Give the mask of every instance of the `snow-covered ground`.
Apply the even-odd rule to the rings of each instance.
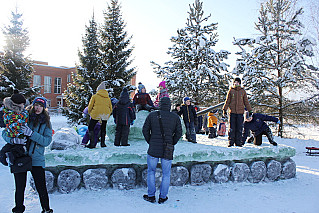
[[[296,148],[296,155],[292,159],[296,162],[297,168],[297,177],[292,179],[266,183],[264,182],[255,184],[250,182],[238,183],[229,182],[223,184],[209,183],[202,186],[193,186],[187,185],[183,187],[170,187],[169,199],[166,203],[161,205],[148,203],[142,199],[142,195],[147,192],[147,188],[139,188],[126,191],[122,191],[115,189],[109,189],[96,192],[83,189],[77,191],[70,194],[62,194],[58,192],[49,195],[51,207],[55,212],[60,213],[117,212],[186,212],[243,213],[253,213],[257,212],[262,213],[278,213],[315,213],[319,212],[318,208],[319,194],[319,156],[305,156],[306,146],[314,146],[319,147],[319,128],[309,125],[297,128],[299,132],[297,135],[295,130],[291,131],[291,135],[294,139],[284,139],[276,138],[278,143],[288,145]],[[14,205],[14,182],[13,177],[8,168],[0,165],[0,213],[4,213],[11,212],[11,209]],[[27,186],[25,197],[26,212],[41,212],[38,196]],[[66,125],[66,119],[61,116],[56,116],[51,118],[54,131]],[[206,141],[207,137],[199,134],[197,139]],[[0,147],[4,144],[3,138],[0,138]],[[212,140],[222,140],[220,137]]]

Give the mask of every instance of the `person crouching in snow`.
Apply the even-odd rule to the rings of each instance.
[[[155,108],[158,108],[159,106],[159,102],[161,98],[165,97],[169,97],[168,91],[167,90],[165,81],[163,81],[159,83],[159,93],[157,95],[156,99],[154,103]]]
[[[252,131],[254,140],[254,144],[258,146],[262,144],[262,135],[266,135],[269,141],[272,145],[277,146],[277,144],[274,140],[273,135],[270,128],[269,127],[264,121],[271,121],[275,122],[279,124],[280,122],[278,118],[273,117],[258,113],[254,113],[251,115],[246,110],[244,117],[244,124],[243,137],[242,144],[244,145],[245,142],[249,134],[249,131]]]
[[[100,122],[97,122],[95,126],[93,132],[94,130],[94,142],[93,146],[95,147],[98,141],[100,134],[101,125]],[[84,135],[82,140],[81,145],[87,145],[87,142],[88,144],[90,138],[89,135],[89,129],[87,129],[85,135]],[[86,107],[83,112],[86,117],[88,114],[88,107]]]
[[[182,104],[181,109],[179,113],[179,115],[181,115],[183,116],[183,120],[186,128],[186,138],[189,142],[196,143],[196,134],[195,127],[198,123],[195,107],[191,105],[191,101],[189,97],[185,97],[184,100],[184,104]]]
[[[130,144],[128,144],[128,138],[130,129],[130,125],[133,125],[134,121],[136,118],[134,107],[132,103],[130,101],[128,92],[127,88],[124,87],[120,95],[119,102],[114,106],[113,113],[114,121],[116,125],[116,130],[114,144],[116,146],[130,146]]]
[[[217,137],[216,130],[218,120],[216,116],[217,110],[214,110],[208,113],[208,122],[207,126],[209,129],[209,133],[208,138],[213,138]]]
[[[88,128],[89,130],[89,137],[90,141],[89,145],[85,146],[88,148],[95,148],[95,140],[94,129],[98,121],[100,120],[102,121],[101,130],[101,147],[106,147],[105,143],[106,127],[107,121],[109,118],[112,111],[112,106],[111,101],[109,97],[109,95],[106,89],[105,82],[102,82],[97,88],[97,93],[91,97],[88,107],[88,113],[89,113],[91,117]]]
[[[137,112],[141,110],[144,110],[151,111],[154,107],[153,103],[148,93],[146,93],[146,89],[144,85],[140,82],[138,88],[138,93],[135,94],[133,100],[133,104],[135,107]]]

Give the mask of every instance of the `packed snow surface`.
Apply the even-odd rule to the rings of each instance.
[[[269,149],[272,153],[288,147],[294,147],[296,152],[293,158],[297,165],[297,174],[295,178],[273,182],[264,182],[256,184],[248,182],[238,183],[230,182],[219,184],[211,182],[201,186],[195,186],[187,185],[183,187],[171,187],[168,195],[169,199],[166,203],[161,205],[149,203],[142,199],[142,195],[147,193],[147,188],[138,188],[130,190],[126,190],[110,189],[98,191],[87,190],[83,188],[69,194],[64,194],[57,192],[49,195],[51,208],[58,213],[68,213],[107,212],[111,209],[114,212],[189,212],[244,213],[263,213],[276,212],[317,213],[318,209],[317,205],[319,200],[318,196],[319,190],[319,156],[305,156],[306,146],[312,146],[319,147],[319,128],[311,125],[303,125],[291,131],[290,134],[291,139],[283,139],[275,137],[276,141],[281,145],[277,149],[271,146],[266,142],[259,149]],[[4,213],[11,212],[12,207],[14,207],[14,179],[8,168],[0,165],[0,213]],[[206,135],[197,135],[200,144],[189,144],[183,140],[176,148],[176,152],[180,154],[188,150],[182,148],[183,143],[188,145],[187,149],[199,149],[203,151],[207,149],[207,153],[211,152],[208,145],[212,145],[216,148],[220,146],[221,150],[226,149],[227,138],[220,138],[209,140]],[[41,209],[37,193],[32,192],[28,183],[25,195],[26,213],[41,212]],[[138,155],[146,151],[147,145],[141,141],[129,147],[120,147],[116,150],[109,141],[107,148],[103,152],[120,153],[131,149],[133,153],[140,147],[141,151]],[[54,130],[67,126],[65,117],[60,116],[51,117]],[[230,148],[234,150],[255,149],[252,145],[245,145],[245,148]],[[100,148],[95,150],[89,150],[92,155],[100,150]],[[0,146],[6,144],[0,137]],[[56,151],[47,151],[47,155],[51,153]],[[77,149],[78,153],[83,149]],[[264,138],[263,142],[268,140]]]

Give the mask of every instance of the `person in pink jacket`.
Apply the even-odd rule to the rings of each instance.
[[[165,81],[163,81],[159,83],[159,93],[157,95],[156,99],[154,103],[154,105],[157,109],[159,106],[159,102],[162,97],[169,97],[168,91],[167,90]]]

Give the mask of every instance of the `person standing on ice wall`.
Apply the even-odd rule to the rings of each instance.
[[[249,112],[245,112],[245,118],[243,135],[242,144],[245,144],[245,142],[249,134],[249,131],[252,131],[253,135],[251,139],[249,139],[249,141],[253,140],[255,145],[259,145],[258,146],[262,144],[262,135],[266,135],[271,145],[277,146],[277,144],[274,140],[273,135],[270,128],[269,127],[264,121],[272,121],[278,124],[280,124],[280,122],[278,118],[258,113],[253,113],[252,116]]]
[[[192,104],[191,106],[191,100],[189,97],[185,97],[184,100],[184,104],[182,104],[179,114],[183,116],[183,120],[186,128],[186,138],[189,142],[196,143],[196,132],[195,127],[198,123],[198,120],[195,108]]]
[[[100,120],[102,121],[101,130],[101,147],[106,147],[105,143],[106,129],[107,120],[109,119],[110,115],[112,112],[112,104],[108,93],[106,89],[105,82],[103,81],[97,88],[97,93],[91,97],[88,107],[88,113],[89,113],[91,117],[88,128],[89,130],[89,137],[90,143],[85,147],[90,148],[95,148],[94,137],[95,139],[94,132],[94,128],[97,122]]]
[[[167,159],[163,158],[164,154],[164,145],[163,137],[165,138],[165,142],[171,144],[176,145],[182,135],[182,129],[180,119],[176,113],[170,112],[171,104],[169,97],[162,97],[159,103],[159,110],[162,122],[164,135],[162,138],[161,130],[160,119],[159,121],[158,111],[151,112],[147,117],[144,123],[143,127],[142,132],[146,141],[149,145],[147,153],[147,163],[148,167],[147,172],[147,178],[148,194],[144,195],[143,199],[150,202],[155,203],[156,201],[155,195],[156,191],[155,178],[156,169],[159,159],[161,159],[162,172],[163,174],[162,181],[160,187],[160,192],[159,196],[158,203],[163,203],[168,200],[167,194],[169,189],[170,181],[171,164],[173,159]]]
[[[247,95],[245,90],[241,87],[241,79],[238,77],[236,77],[233,82],[233,86],[229,89],[224,106],[223,107],[223,117],[227,117],[227,110],[229,107],[230,111],[230,119],[229,117],[230,126],[228,134],[229,143],[228,147],[230,147],[234,145],[238,146],[242,146],[242,136],[244,116],[243,115],[246,107],[249,112],[250,116],[252,113],[252,109],[248,101]]]
[[[43,97],[36,97],[33,102],[32,105],[27,108],[29,115],[28,125],[23,127],[22,128],[23,134],[29,137],[29,151],[28,155],[32,157],[32,169],[31,174],[32,174],[39,197],[42,209],[42,213],[52,213],[53,211],[49,205],[49,199],[47,190],[46,186],[45,173],[45,159],[44,154],[45,148],[51,143],[52,139],[52,127],[49,115],[46,108],[47,104],[47,100]],[[27,172],[23,172],[19,173],[14,173],[15,185],[15,206],[11,211],[17,213],[22,213],[25,211],[24,200],[24,193],[26,185],[27,179]],[[2,130],[2,136],[4,140],[8,143],[12,143],[14,141],[15,144],[26,144],[28,139],[22,138],[13,138],[16,140],[12,140],[12,138],[7,136],[6,132]]]
[[[116,125],[116,129],[114,143],[115,146],[130,146],[130,144],[128,144],[128,138],[130,130],[130,125],[133,125],[136,118],[135,110],[134,107],[129,98],[129,94],[127,88],[124,87],[121,93],[119,98],[119,102],[114,106],[113,113],[114,121]]]
[[[157,95],[156,99],[154,103],[155,108],[158,108],[159,106],[159,102],[162,97],[169,97],[169,95],[166,87],[166,83],[167,82],[163,81],[159,83],[159,93]]]

